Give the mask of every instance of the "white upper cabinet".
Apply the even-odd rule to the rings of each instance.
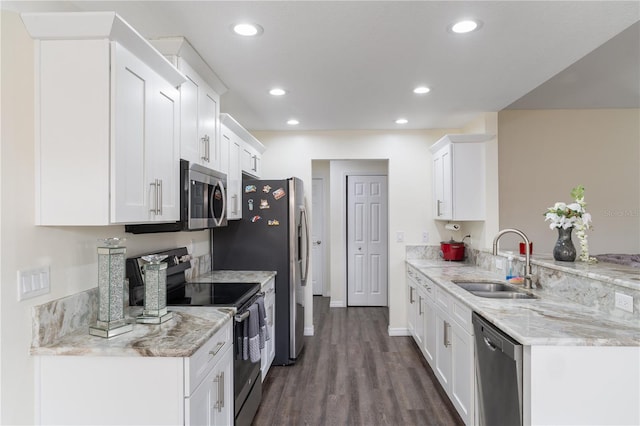
[[[429,148],[432,156],[434,218],[441,220],[460,220],[477,221],[485,219],[485,142],[493,139],[494,135],[478,134],[457,134],[455,135],[446,135]]]
[[[225,92],[226,88],[211,69],[202,59],[184,37],[173,37],[153,40],[150,41],[156,48],[186,76],[187,80],[180,88],[181,101],[180,110],[181,125],[180,138],[180,158],[224,173],[228,172],[228,150],[222,146],[223,142],[220,132],[220,94]]]
[[[27,29],[36,42],[36,73],[36,225],[67,225],[88,226],[159,221],[174,221],[179,219],[179,94],[176,88],[185,78],[144,39],[114,12],[91,13],[42,13],[21,15]]]
[[[224,113],[220,114],[222,126],[221,138],[222,142],[223,152],[227,152],[229,166],[227,171],[228,183],[227,194],[228,204],[228,219],[242,219],[242,210],[241,206],[242,198],[242,173],[246,174],[256,178],[261,178],[261,157],[265,149],[264,145],[260,142],[252,135],[230,115]]]

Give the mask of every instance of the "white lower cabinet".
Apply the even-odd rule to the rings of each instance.
[[[261,379],[263,382],[275,357],[275,328],[274,324],[275,316],[275,278],[272,278],[264,284],[263,284],[261,289],[265,296],[265,307],[267,318],[267,325],[269,332],[270,339],[265,342],[265,345],[261,352]]]
[[[476,424],[475,413],[475,368],[473,331],[471,321],[471,310],[456,300],[444,289],[416,270],[408,266],[407,279],[410,294],[413,285],[418,296],[416,302],[408,306],[409,318],[413,318],[414,338],[425,358],[465,424]],[[417,313],[412,316],[414,309]]]
[[[232,425],[234,417],[232,321],[230,320],[190,357],[96,356],[35,356],[36,386],[38,390],[35,403],[37,424],[168,425]]]

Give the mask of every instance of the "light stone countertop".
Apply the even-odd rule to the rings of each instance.
[[[178,306],[169,306],[168,310],[174,313],[174,317],[162,324],[137,324],[134,319],[141,311],[143,307],[127,307],[126,321],[133,323],[133,331],[107,339],[90,335],[89,326],[81,327],[68,323],[74,323],[77,319],[65,318],[64,314],[81,317],[83,322],[87,320],[87,306],[97,302],[97,291],[93,289],[45,305],[34,314],[38,319],[35,326],[38,335],[54,328],[60,338],[42,335],[35,339],[30,350],[31,355],[119,356],[182,357],[190,357],[234,316],[235,308],[222,307]],[[212,271],[200,275],[190,282],[247,282],[264,284],[277,274],[273,271]],[[40,344],[40,338],[52,342]]]
[[[444,288],[457,299],[484,317],[523,345],[602,346],[640,346],[640,324],[636,321],[613,318],[601,311],[568,301],[543,290],[530,290],[540,299],[516,300],[494,299],[478,297],[457,286],[452,280],[474,279],[504,281],[504,277],[470,264],[448,262],[439,260],[407,260],[407,264],[414,267]]]
[[[134,323],[132,331],[108,339],[90,335],[88,328],[65,335],[60,340],[48,345],[31,348],[31,355],[65,355],[88,356],[127,356],[160,357],[189,357],[194,353],[231,319],[235,313],[235,308],[195,307],[171,306],[168,310],[174,313],[173,318],[161,324],[140,324]],[[143,307],[131,307],[128,318],[132,321],[135,316]]]

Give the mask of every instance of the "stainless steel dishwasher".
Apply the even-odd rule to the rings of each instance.
[[[474,312],[472,318],[475,336],[476,354],[476,370],[479,411],[479,423],[486,426],[503,425],[523,425],[522,404],[522,366],[523,346],[479,315]]]

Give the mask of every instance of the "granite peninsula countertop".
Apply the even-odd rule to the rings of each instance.
[[[457,286],[451,281],[471,278],[475,279],[504,281],[504,277],[470,264],[449,262],[438,260],[416,260],[406,260],[407,264],[412,266],[446,289],[449,293],[494,324],[519,342],[525,345],[600,346],[640,346],[640,325],[637,321],[612,318],[603,312],[572,302],[538,289],[530,290],[540,298],[523,300],[488,299],[476,296]]]
[[[30,350],[31,355],[119,356],[180,357],[189,357],[194,353],[231,319],[235,313],[235,308],[222,307],[178,306],[169,306],[168,310],[174,312],[174,317],[162,324],[138,324],[134,322],[135,316],[142,311],[142,307],[128,307],[126,311],[126,321],[133,323],[133,331],[107,339],[90,335],[88,326],[72,325],[76,321],[72,317],[84,318],[81,322],[88,317],[87,307],[97,302],[97,289],[91,289],[87,291],[45,304],[33,314],[37,317],[35,337]],[[200,275],[189,282],[247,282],[264,284],[277,274],[273,271],[224,271],[211,271]],[[54,328],[58,337],[45,335]],[[41,339],[49,343],[42,344]]]
[[[90,335],[88,328],[79,330],[64,336],[52,344],[31,348],[31,355],[65,355],[88,356],[132,356],[155,357],[189,357],[194,353],[231,319],[235,313],[235,308],[197,307],[170,306],[168,310],[174,312],[173,318],[161,324],[140,324],[134,323],[132,331],[108,339]],[[141,307],[131,307],[128,318],[133,319]]]

